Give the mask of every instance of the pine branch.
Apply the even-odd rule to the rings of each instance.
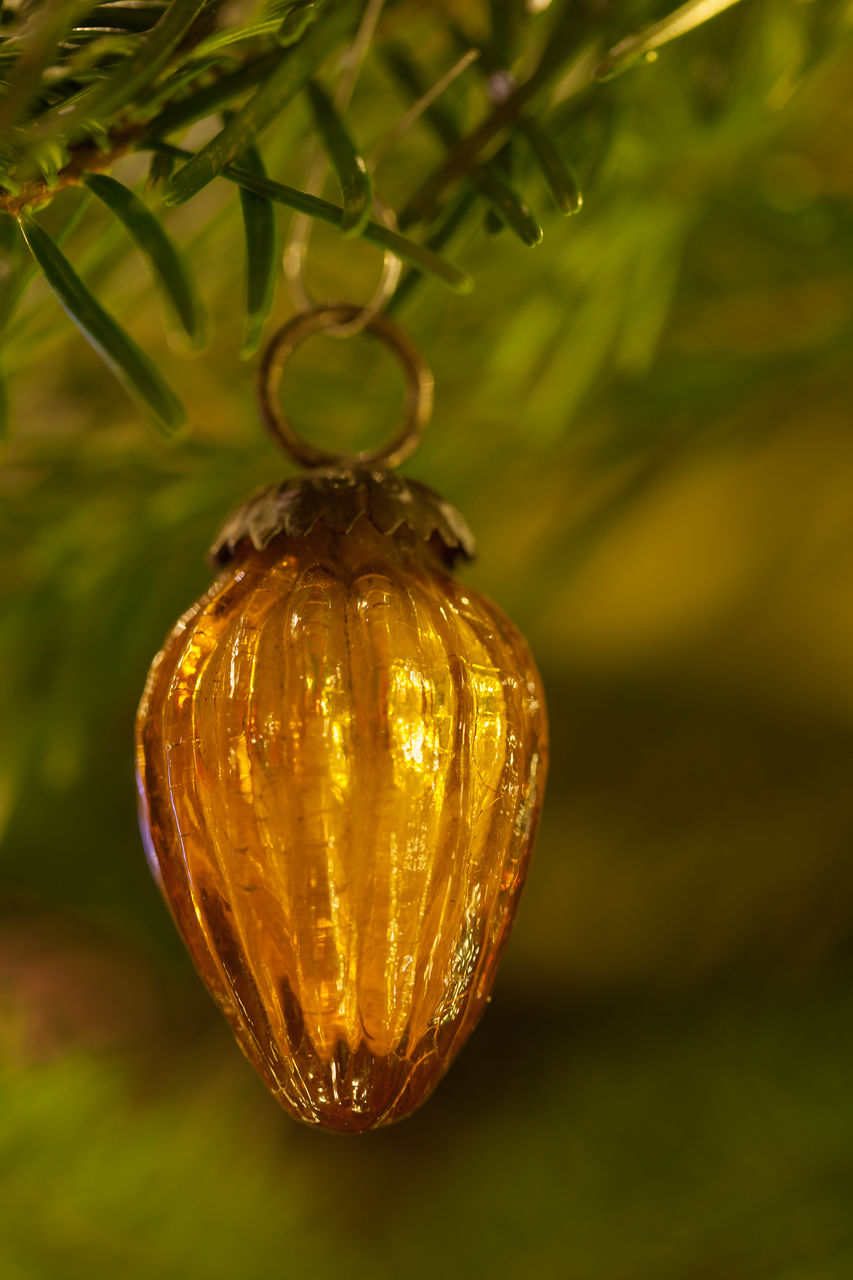
[[[318,197],[274,181],[235,165],[227,165],[220,174],[241,188],[343,230],[346,225],[346,210]],[[468,293],[474,285],[468,274],[439,257],[427,248],[392,231],[384,225],[369,220],[362,233],[362,238],[384,249],[389,249],[408,264],[437,278],[457,293]],[[163,143],[151,144],[174,157],[192,160],[192,153]]]
[[[409,48],[390,55],[392,69],[409,99],[424,100],[426,121],[448,153],[434,171],[423,179],[399,217],[403,228],[440,219],[439,230],[421,245],[370,219],[372,183],[349,127],[313,78],[354,31],[362,11],[362,0],[252,7],[243,21],[234,21],[219,0],[183,0],[135,5],[42,2],[1,16],[0,52],[7,92],[0,101],[0,212],[19,219],[47,281],[78,279],[63,303],[109,358],[126,383],[167,419],[176,417],[167,397],[139,391],[146,385],[129,338],[111,317],[111,342],[106,344],[75,313],[68,296],[78,298],[77,312],[94,313],[69,258],[63,268],[47,248],[31,215],[68,187],[88,185],[143,250],[188,332],[197,341],[201,331],[190,276],[161,224],[141,198],[104,175],[128,151],[153,151],[151,186],[162,185],[166,204],[188,202],[219,174],[240,187],[248,240],[257,234],[264,250],[248,245],[246,348],[252,350],[272,303],[275,278],[273,205],[282,204],[391,251],[414,268],[463,293],[471,285],[468,275],[435,252],[483,201],[496,227],[506,222],[526,245],[535,245],[542,237],[540,222],[512,182],[498,154],[515,133],[532,154],[560,208],[569,213],[580,207],[578,184],[536,106],[557,81],[561,100],[582,100],[599,83],[734,4],[737,0],[690,0],[666,18],[614,43],[602,57],[602,40],[593,28],[578,40],[577,20],[568,0],[553,6],[553,23],[534,70],[493,104],[479,124],[467,131],[443,102],[431,101],[429,83]],[[266,176],[254,140],[303,94],[309,95],[312,124],[337,173],[343,198],[341,207]],[[533,25],[519,11],[494,3],[492,33],[482,50],[481,69],[493,74],[501,62],[517,64]],[[195,152],[165,140],[227,108],[229,117],[217,135]],[[448,190],[460,182],[471,184],[477,199],[447,200]],[[22,290],[17,287],[2,308],[7,319]],[[451,21],[444,21],[451,38],[470,46]],[[413,276],[401,285],[400,298],[412,295]]]
[[[736,4],[739,0],[690,0],[667,18],[621,40],[601,58],[594,40],[578,53],[572,27],[568,26],[546,45],[539,63],[531,75],[496,105],[486,119],[458,143],[437,170],[426,179],[410,199],[401,216],[401,226],[408,227],[420,222],[430,222],[437,212],[440,200],[447,188],[468,175],[500,148],[533,99],[561,74],[567,81],[565,96],[580,97],[597,83],[613,77],[632,63]],[[571,77],[565,74],[570,63]]]

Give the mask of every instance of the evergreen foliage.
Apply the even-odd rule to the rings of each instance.
[[[0,50],[7,88],[0,105],[0,211],[18,218],[26,245],[66,311],[124,382],[168,429],[182,419],[175,399],[115,319],[100,307],[54,241],[29,216],[67,186],[87,185],[127,227],[171,297],[192,339],[200,333],[188,268],[154,215],[137,196],[98,176],[126,152],[154,152],[149,185],[162,185],[166,205],[182,205],[222,174],[260,201],[277,201],[398,252],[402,260],[460,290],[470,287],[469,277],[437,259],[429,248],[408,243],[386,227],[370,222],[372,191],[368,167],[329,96],[313,77],[355,31],[363,6],[356,0],[286,4],[273,0],[225,6],[221,0],[175,0],[160,4],[43,2],[4,7]],[[477,126],[463,134],[441,102],[433,103],[426,114],[449,154],[407,201],[401,219],[407,227],[434,222],[446,208],[448,188],[468,180],[490,207],[493,230],[505,224],[529,247],[540,243],[539,222],[502,172],[515,137],[527,147],[563,213],[581,206],[576,179],[542,120],[552,112],[546,95],[561,75],[560,114],[577,99],[593,98],[592,88],[734,4],[736,0],[695,0],[611,44],[610,23],[582,36],[571,5],[527,6],[496,0],[482,48],[477,50],[488,75],[493,106]],[[339,179],[342,208],[277,183],[236,163],[302,91],[311,101],[314,126]],[[216,132],[193,154],[169,144],[167,139],[223,111],[229,113]],[[388,61],[406,90],[418,98],[429,91],[406,49],[392,49]],[[257,284],[258,254],[249,242],[251,285],[247,293],[250,348],[269,289]],[[476,48],[476,40],[453,21],[446,24],[451,43]],[[405,26],[405,5],[388,5],[388,25]],[[8,275],[13,271],[16,241],[7,233]],[[184,161],[175,171],[162,168],[163,158]],[[15,300],[3,309],[8,324]]]

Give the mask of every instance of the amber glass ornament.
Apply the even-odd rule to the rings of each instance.
[[[455,579],[449,566],[471,547],[462,519],[428,489],[382,470],[326,470],[263,491],[230,520],[213,551],[221,570],[211,589],[177,623],[152,667],[137,719],[137,751],[141,822],[149,860],[194,962],[247,1055],[276,1097],[301,1121],[343,1131],[360,1132],[405,1116],[428,1096],[478,1020],[487,1002],[527,870],[546,770],[546,720],[541,682],[523,637],[495,605]]]

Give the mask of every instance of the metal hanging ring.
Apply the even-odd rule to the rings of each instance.
[[[380,314],[370,317],[364,328],[365,332],[382,340],[397,358],[403,369],[406,385],[406,398],[403,425],[385,445],[355,453],[334,453],[314,447],[297,434],[281,405],[279,389],[284,367],[300,344],[317,332],[334,333],[360,316],[364,308],[348,304],[333,304],[298,313],[273,336],[263,356],[258,375],[258,397],[260,413],[265,426],[288,455],[305,467],[349,467],[360,465],[398,466],[414,451],[431,416],[433,403],[433,375],[416,347],[396,325]]]
[[[292,220],[289,240],[283,255],[283,266],[293,300],[298,309],[305,311],[315,309],[320,305],[309,293],[305,280],[305,261],[313,220],[296,214]],[[402,270],[402,261],[388,249],[384,252],[381,277],[371,297],[356,313],[350,321],[336,325],[330,325],[326,331],[330,336],[341,338],[354,336],[368,328],[370,321],[383,310],[396,289]],[[397,231],[397,220],[393,210],[384,204],[374,192],[373,205],[379,220],[392,231]],[[311,190],[314,175],[308,184]]]

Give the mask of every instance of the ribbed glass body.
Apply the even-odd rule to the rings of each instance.
[[[137,721],[137,752],[141,821],[149,859],[196,966],[269,1089],[299,1120],[340,1130],[361,1131],[403,1117],[428,1096],[483,1011],[523,884],[539,809],[546,764],[546,721],[541,683],[524,640],[498,608],[454,579],[428,544],[404,528],[387,537],[361,517],[347,534],[319,524],[304,537],[277,536],[263,552],[244,545],[208,592],[177,624],[153,664]]]

